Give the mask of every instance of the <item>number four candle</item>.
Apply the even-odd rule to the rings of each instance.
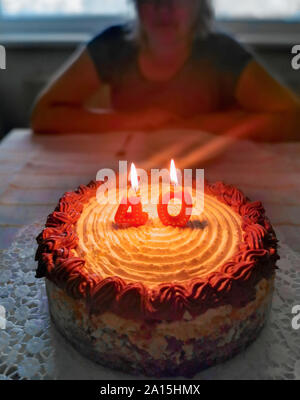
[[[115,223],[122,227],[126,227],[130,226],[134,227],[138,227],[146,224],[148,220],[148,214],[143,211],[142,207],[141,198],[139,194],[137,173],[134,164],[131,164],[131,170],[130,177],[132,188],[135,193],[135,196],[124,198],[118,208],[117,212],[115,216]],[[131,208],[131,211],[128,210]]]

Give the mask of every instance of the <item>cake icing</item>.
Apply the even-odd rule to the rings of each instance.
[[[195,317],[210,308],[225,304],[242,305],[253,300],[255,293],[255,286],[261,278],[272,276],[278,256],[276,236],[260,202],[251,202],[238,189],[220,182],[212,185],[205,181],[205,193],[208,199],[207,214],[210,210],[210,204],[216,204],[216,200],[223,205],[216,208],[222,209],[227,218],[223,217],[224,225],[234,227],[222,239],[230,236],[232,240],[240,234],[238,223],[240,217],[243,240],[239,244],[237,252],[215,270],[208,272],[208,267],[203,275],[188,279],[186,273],[179,283],[161,280],[160,284],[153,287],[145,285],[143,281],[130,282],[127,275],[125,279],[117,274],[107,277],[101,275],[100,271],[89,273],[89,267],[93,270],[94,261],[87,263],[85,258],[77,254],[78,242],[84,243],[84,239],[79,239],[76,229],[81,216],[90,215],[90,203],[95,203],[96,190],[103,182],[92,182],[87,186],[80,186],[77,191],[64,194],[56,209],[47,219],[46,228],[38,238],[39,246],[36,257],[38,261],[37,277],[46,276],[74,298],[86,298],[91,313],[101,313],[109,310],[121,315],[126,315],[132,319],[167,320],[180,320],[186,310]],[[235,248],[230,243],[230,238],[227,242],[228,250]],[[218,232],[217,225],[211,231]],[[136,229],[148,230],[144,226]],[[80,246],[81,252],[87,247]],[[193,233],[196,229],[188,228]],[[121,273],[126,273],[124,266]],[[233,212],[227,211],[229,206]],[[211,201],[211,195],[216,199]],[[134,274],[138,273],[135,267]],[[200,265],[199,260],[195,264]]]
[[[116,275],[127,283],[143,282],[148,288],[152,288],[162,283],[183,283],[195,278],[203,278],[209,274],[219,270],[221,266],[238,252],[242,238],[241,217],[228,206],[218,201],[215,197],[206,195],[204,210],[202,214],[199,203],[186,227],[182,228],[163,225],[158,217],[155,204],[143,204],[143,210],[149,214],[149,220],[147,224],[139,228],[131,227],[124,229],[114,225],[114,218],[119,204],[109,204],[100,207],[96,198],[92,199],[85,205],[80,217],[77,222],[75,231],[78,238],[78,243],[74,254],[85,259],[85,268],[90,276],[106,278]],[[152,189],[154,196],[159,196],[158,185]],[[177,214],[179,206],[174,205],[172,212]],[[146,189],[142,187],[141,192]]]
[[[158,218],[155,204],[145,204],[142,209],[150,215],[147,224],[136,228],[121,228],[113,223],[118,204],[99,205],[96,196],[97,190],[104,182],[92,182],[64,195],[60,200],[54,212],[48,216],[45,228],[37,238],[38,246],[36,257],[38,264],[36,277],[45,277],[51,317],[59,330],[80,352],[99,363],[128,372],[153,376],[190,376],[202,369],[233,356],[253,341],[263,327],[272,298],[276,266],[278,258],[276,236],[260,201],[253,202],[235,187],[219,182],[211,184],[205,181],[204,210],[195,209],[187,226],[178,228],[163,225]],[[195,187],[191,193],[195,198]],[[176,212],[176,206],[171,211]]]

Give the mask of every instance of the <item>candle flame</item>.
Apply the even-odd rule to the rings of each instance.
[[[172,158],[171,162],[170,171],[170,175],[171,183],[175,185],[178,185],[178,182],[177,173],[174,160]]]
[[[134,163],[132,163],[131,166],[130,179],[133,190],[137,191],[138,189],[138,180],[137,173]]]

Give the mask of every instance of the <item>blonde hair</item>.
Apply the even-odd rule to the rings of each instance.
[[[200,39],[208,35],[213,29],[214,15],[212,0],[198,0],[198,10],[195,20],[192,33],[194,39]],[[129,29],[127,37],[128,39],[136,41],[141,44],[145,43],[146,38],[146,34],[142,26],[138,17],[138,13],[137,9],[139,0],[130,0],[133,2],[136,13],[136,18],[128,24]]]

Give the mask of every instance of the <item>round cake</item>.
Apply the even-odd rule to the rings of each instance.
[[[159,219],[156,204],[143,204],[143,210],[149,214],[147,224],[137,227],[123,227],[116,225],[114,219],[119,204],[98,204],[97,191],[104,182],[92,182],[64,195],[53,213],[48,216],[45,228],[37,238],[38,246],[36,257],[38,264],[36,278],[46,277],[46,286],[51,317],[60,333],[82,353],[100,364],[131,373],[157,377],[176,376],[190,377],[202,369],[227,359],[242,350],[256,338],[263,326],[271,304],[277,259],[277,239],[260,201],[252,202],[237,188],[220,182],[213,184],[204,181],[204,210],[194,206],[193,214],[185,227],[164,226]],[[196,188],[191,188],[192,200],[197,195]],[[159,195],[159,188],[152,185],[150,189]],[[149,190],[148,185],[141,185],[141,192]]]

